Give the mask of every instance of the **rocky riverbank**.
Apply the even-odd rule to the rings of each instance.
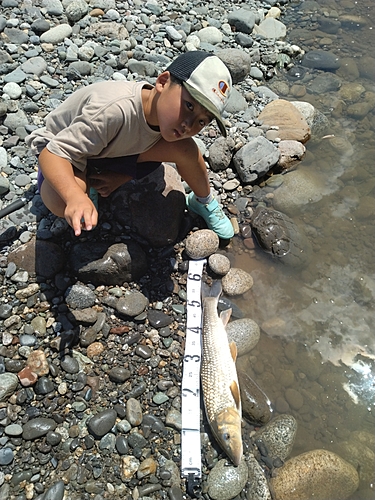
[[[320,194],[318,181],[312,176],[297,179],[297,188],[282,174],[294,168],[305,154],[304,142],[330,132],[327,118],[309,104],[292,105],[266,86],[280,67],[293,69],[295,60],[304,58],[300,47],[284,42],[286,28],[282,21],[287,2],[218,3],[186,2],[45,1],[39,2],[3,0],[0,18],[0,65],[2,97],[0,103],[0,209],[22,197],[26,206],[0,220],[0,336],[0,499],[37,500],[124,498],[182,499],[187,487],[180,477],[181,384],[186,314],[186,280],[189,258],[211,257],[203,279],[225,276],[223,309],[231,305],[230,298],[246,293],[253,283],[252,276],[231,266],[231,253],[252,251],[257,244],[287,266],[304,266],[311,247],[305,232],[286,215]],[[227,248],[220,248],[213,234],[200,238],[203,222],[185,211],[185,188],[173,166],[167,164],[141,182],[131,182],[106,199],[99,199],[100,217],[97,229],[76,239],[65,221],[48,214],[36,189],[36,162],[23,141],[34,128],[43,126],[46,115],[78,87],[103,79],[146,79],[151,82],[179,52],[198,48],[216,52],[229,66],[236,86],[227,109],[228,140],[221,139],[214,125],[207,128],[197,140],[207,161],[213,190],[231,218],[237,235]],[[207,499],[224,500],[236,497],[257,500],[271,498],[270,487],[277,500],[290,499],[290,488],[298,488],[299,497],[308,499],[312,488],[327,485],[344,500],[358,487],[358,473],[349,463],[334,454],[317,449],[288,465],[285,473],[275,474],[292,452],[297,422],[286,410],[300,407],[300,395],[290,388],[287,406],[279,405],[274,419],[261,393],[250,387],[247,392],[247,421],[244,425],[245,462],[236,469],[227,465],[202,417],[203,494]],[[328,51],[312,51],[299,71],[318,71],[313,84],[337,86],[338,59]],[[233,305],[232,333],[244,354],[254,348],[259,339],[259,327]],[[298,482],[300,471],[313,465],[320,472],[315,484]],[[298,81],[293,91],[296,98],[302,89]],[[328,80],[317,77],[327,70]],[[228,255],[223,262],[217,252]]]

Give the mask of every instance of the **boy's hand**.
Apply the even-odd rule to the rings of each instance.
[[[132,179],[130,175],[120,173],[107,170],[99,174],[94,174],[90,175],[89,180],[90,186],[96,189],[102,197],[107,197],[114,191],[119,187]]]
[[[97,224],[98,218],[98,214],[96,209],[94,205],[90,199],[86,194],[82,193],[82,194],[77,201],[77,198],[71,201],[68,201],[66,207],[64,215],[66,220],[73,229],[75,236],[79,236],[82,229],[87,230],[92,230]]]

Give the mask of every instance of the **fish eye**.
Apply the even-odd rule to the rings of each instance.
[[[228,441],[230,438],[231,437],[229,433],[228,432],[224,434],[223,437],[225,441]]]

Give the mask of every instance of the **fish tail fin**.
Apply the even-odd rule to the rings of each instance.
[[[218,301],[222,291],[222,287],[221,282],[222,281],[218,280],[213,281],[211,288],[207,283],[202,282],[201,289],[202,302],[205,298],[209,297],[212,297],[217,299]]]

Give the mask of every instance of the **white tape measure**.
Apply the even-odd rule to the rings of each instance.
[[[201,476],[201,450],[200,427],[200,384],[201,350],[202,309],[201,300],[201,282],[203,267],[206,259],[189,261],[187,284],[187,315],[185,343],[185,352],[183,362],[182,395],[181,409],[182,413],[181,456],[181,476],[187,479],[187,490],[190,495],[194,496],[194,489],[198,486]]]

